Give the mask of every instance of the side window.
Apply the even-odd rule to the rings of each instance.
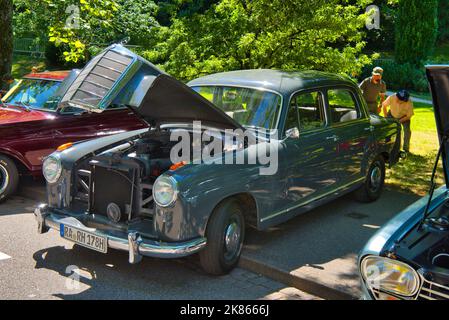
[[[331,118],[333,123],[340,123],[360,119],[362,116],[358,105],[353,94],[350,90],[346,89],[333,89],[328,91],[328,99]]]
[[[322,94],[319,92],[310,92],[296,95],[291,102],[289,111],[287,119],[286,128],[292,127],[293,119],[296,115],[297,120],[296,121],[296,125],[300,131],[305,131],[323,127],[325,126],[326,122],[324,111]]]

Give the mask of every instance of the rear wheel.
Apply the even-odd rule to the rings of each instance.
[[[9,158],[5,156],[0,155],[0,202],[4,201],[8,197],[13,194],[14,194],[17,189],[19,177],[18,171],[16,166],[13,161]]]
[[[384,186],[385,176],[385,159],[381,156],[377,156],[371,164],[366,177],[365,182],[359,189],[354,192],[355,196],[358,201],[365,202],[372,202],[378,199],[382,192]]]
[[[216,275],[220,275],[225,274],[232,270],[238,263],[242,250],[245,232],[245,224],[242,209],[236,200],[227,200],[218,206],[214,211],[211,217],[206,230],[207,245],[199,254],[202,268],[208,273]]]

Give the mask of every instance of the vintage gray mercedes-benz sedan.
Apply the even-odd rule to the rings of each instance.
[[[35,212],[40,233],[53,229],[59,230],[62,237],[94,250],[105,253],[111,248],[128,251],[130,263],[136,263],[144,256],[168,258],[181,257],[199,252],[201,264],[206,271],[213,274],[222,274],[231,270],[239,261],[247,225],[262,230],[282,222],[351,191],[362,201],[374,201],[380,196],[384,182],[386,162],[391,165],[398,160],[400,131],[399,124],[392,120],[369,114],[357,85],[345,77],[316,71],[286,72],[271,70],[253,70],[222,73],[197,79],[186,85],[169,76],[150,63],[119,45],[113,45],[91,60],[81,72],[60,103],[98,112],[111,107],[127,107],[148,123],[149,128],[64,146],[45,160],[43,171],[47,181],[48,203],[40,205]],[[180,141],[172,139],[173,134],[188,139],[187,160],[173,161],[173,151]],[[263,146],[268,147],[263,157],[254,157],[253,161],[230,164],[225,160],[248,159]],[[212,162],[198,159],[198,154],[211,156]],[[230,130],[233,141],[226,143],[226,135]],[[194,127],[199,121],[203,127],[199,131]]]

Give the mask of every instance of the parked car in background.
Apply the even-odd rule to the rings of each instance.
[[[359,267],[364,299],[409,300],[449,300],[449,179],[448,163],[449,155],[449,66],[427,66],[427,76],[430,84],[440,145],[438,156],[442,158],[445,180],[445,185],[435,190],[434,176],[438,163],[437,158],[434,168],[429,195],[419,200],[400,213],[382,227],[368,242],[359,255]]]
[[[165,74],[147,61],[119,45],[113,45],[90,61],[60,102],[100,113],[115,101],[130,108],[151,124],[149,128],[78,143],[63,151],[57,151],[48,157],[42,169],[47,180],[48,202],[39,206],[35,212],[40,234],[52,229],[59,230],[62,237],[104,254],[111,248],[128,251],[130,263],[140,262],[142,256],[173,258],[199,253],[202,267],[211,274],[222,274],[231,270],[239,261],[247,225],[263,230],[352,191],[363,201],[374,201],[380,196],[384,182],[386,163],[393,165],[398,159],[400,128],[398,122],[369,114],[358,86],[346,77],[316,71],[288,72],[269,70],[249,70],[216,74],[197,79],[186,85]],[[201,121],[203,125],[216,130],[213,140],[225,141],[225,130],[233,129],[237,139],[242,131],[252,137],[262,131],[269,135],[242,143],[222,144],[220,150],[214,149],[213,159],[247,157],[255,149],[268,144],[278,153],[279,168],[272,174],[259,174],[268,164],[261,162],[232,165],[200,162],[194,155],[186,162],[172,162],[171,151],[177,142],[170,139],[171,134],[182,130],[188,137],[197,134],[193,121]],[[121,73],[107,91],[89,71],[105,63]],[[194,137],[188,149],[200,147],[200,155],[210,148],[211,141],[207,139],[196,141]],[[101,70],[100,77],[107,77],[110,70]],[[90,94],[82,89],[89,84]]]
[[[20,175],[42,176],[42,165],[43,159],[63,144],[145,127],[145,123],[138,119],[129,109],[116,107],[102,114],[89,113],[82,109],[70,107],[62,108],[58,107],[58,102],[79,71],[57,71],[29,74],[19,81],[2,99],[0,110],[0,202],[16,191]]]

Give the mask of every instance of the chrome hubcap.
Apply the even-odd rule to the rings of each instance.
[[[6,189],[8,185],[9,181],[9,175],[5,167],[1,165],[0,166],[0,194],[4,192]]]
[[[226,228],[225,235],[225,247],[228,255],[232,257],[236,254],[239,249],[241,233],[239,225],[236,221],[232,221]]]
[[[375,166],[372,171],[371,173],[370,180],[372,189],[375,190],[379,187],[381,183],[381,179],[382,175],[381,170],[378,166]]]

